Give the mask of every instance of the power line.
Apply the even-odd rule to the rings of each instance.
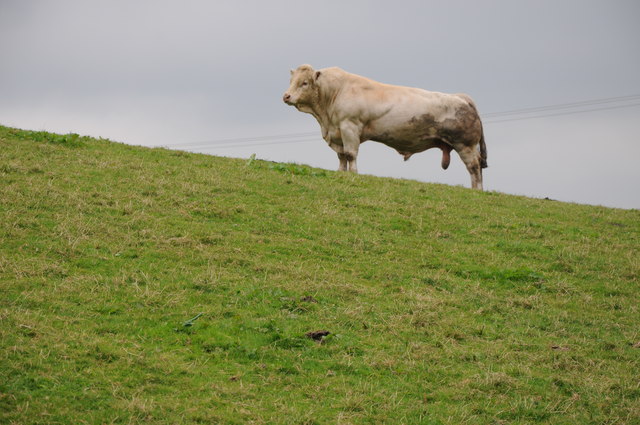
[[[489,118],[512,115],[525,114],[539,112],[543,112],[549,110],[556,110],[567,109],[586,106],[601,104],[622,102],[640,100],[640,95],[633,95],[629,96],[625,96],[605,98],[569,103],[549,105],[545,106],[519,109],[482,114],[482,118]]]
[[[317,132],[308,132],[304,133],[292,133],[279,135],[261,136],[234,138],[213,140],[209,141],[189,142],[172,144],[160,145],[156,147],[172,147],[187,146],[206,145],[219,144],[234,143],[251,142],[265,140],[284,139],[300,137],[306,137],[314,135],[317,135]]]
[[[630,102],[640,100],[640,95],[623,96],[595,99],[569,103],[558,104],[488,113],[481,115],[484,124],[490,124],[567,115],[640,106],[640,103],[635,103],[562,112],[527,116],[525,115],[543,112],[571,109],[611,103]],[[222,139],[207,141],[181,143],[160,145],[155,147],[177,148],[186,147],[199,150],[208,149],[220,149],[236,147],[247,147],[267,145],[288,144],[314,141],[318,139],[318,132],[299,133]],[[500,119],[490,119],[493,118],[515,116],[515,117]],[[489,120],[484,121],[485,117]]]
[[[636,103],[634,104],[622,105],[606,107],[586,109],[582,110],[561,112],[552,114],[548,114],[511,118],[484,121],[483,124],[489,124],[506,122],[511,121],[515,121],[526,120],[530,119],[551,117],[568,115],[600,111],[607,110],[620,109],[640,106],[640,103]]]
[[[192,148],[195,149],[209,149],[209,148],[213,149],[236,148],[248,147],[257,146],[262,146],[280,144],[288,144],[305,142],[316,141],[318,140],[318,137],[313,137],[315,138],[300,139],[284,141],[264,142],[259,143],[239,144],[231,144],[223,145],[207,146],[200,148]]]

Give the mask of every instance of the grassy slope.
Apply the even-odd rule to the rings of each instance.
[[[640,212],[577,205],[408,181],[362,176],[124,145],[88,138],[0,128],[0,423],[256,423],[343,424],[639,423],[640,409],[640,342],[639,281]],[[315,329],[332,332],[321,345],[304,336]],[[199,312],[205,313],[189,328],[182,324]]]

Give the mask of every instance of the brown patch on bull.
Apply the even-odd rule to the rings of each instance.
[[[474,146],[479,143],[482,136],[482,127],[479,118],[475,109],[469,105],[466,105],[457,109],[454,118],[448,118],[439,122],[434,115],[427,113],[410,119],[408,123],[419,134],[421,139],[437,138],[449,145],[455,148],[458,146]]]
[[[454,117],[439,121],[431,114],[424,114],[410,118],[405,129],[393,135],[387,132],[377,135],[373,140],[386,144],[394,148],[402,155],[406,161],[414,154],[435,147],[442,149],[441,167],[446,170],[450,164],[450,153],[452,149],[457,148],[472,147],[477,145],[482,135],[482,127],[475,108],[471,105],[466,104],[457,109]]]

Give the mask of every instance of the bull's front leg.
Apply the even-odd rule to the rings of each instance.
[[[339,162],[339,166],[338,171],[347,171],[348,167],[348,164],[347,155],[343,153],[338,153]]]
[[[344,153],[344,150],[342,145],[330,141],[329,143],[329,147],[336,152],[339,160],[339,166],[338,171],[347,171],[348,161],[347,162],[347,157]]]
[[[343,121],[340,125],[341,136],[343,144],[343,154],[347,162],[347,170],[357,174],[357,158],[360,142],[361,130],[362,132],[361,126],[351,121]],[[341,159],[341,166],[342,164],[342,157]]]

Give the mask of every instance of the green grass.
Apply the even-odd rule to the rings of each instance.
[[[640,212],[562,203],[411,181],[355,175],[255,160],[240,160],[131,146],[74,135],[58,135],[0,127],[0,424],[195,424],[199,423],[252,424],[640,424],[640,254]],[[308,331],[330,331],[321,343],[307,337]]]

